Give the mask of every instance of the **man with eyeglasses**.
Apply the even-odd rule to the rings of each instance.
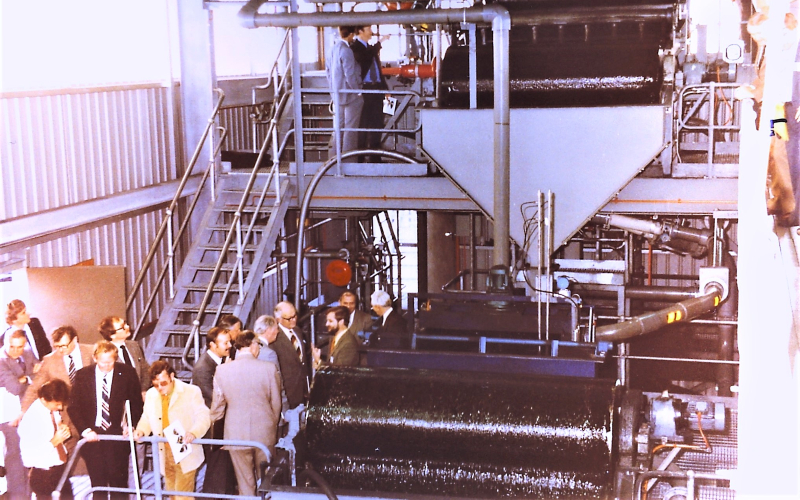
[[[93,346],[79,343],[78,334],[74,327],[66,325],[55,329],[51,335],[54,351],[43,358],[39,371],[35,375],[32,383],[26,392],[22,402],[22,410],[26,411],[37,398],[38,391],[46,382],[57,379],[64,381],[71,387],[78,370],[92,363]]]
[[[80,343],[77,332],[74,327],[68,325],[57,328],[51,335],[54,351],[43,358],[39,371],[34,375],[32,383],[26,391],[21,403],[24,413],[37,400],[40,389],[44,384],[53,380],[63,380],[71,389],[77,371],[92,364],[94,346]],[[87,470],[83,460],[79,458],[77,463],[73,468],[71,476],[87,475]],[[77,436],[78,432],[66,412],[62,413],[63,422],[70,426],[71,436]],[[67,451],[71,455],[78,439],[71,439],[66,442]]]
[[[142,416],[137,425],[134,436],[138,439],[151,434],[165,438],[164,430],[178,422],[185,432],[180,438],[182,443],[191,444],[196,438],[204,436],[210,426],[210,410],[205,404],[199,387],[175,379],[175,370],[165,360],[156,360],[151,367],[150,374],[153,387],[147,391]],[[205,458],[203,446],[195,444],[191,448],[191,452],[176,465],[173,453],[166,443],[159,443],[160,471],[165,478],[165,490],[191,492],[195,491],[195,477],[197,469],[203,464]],[[183,496],[172,496],[173,500],[184,500],[190,498]]]
[[[132,340],[128,340],[131,335],[131,329],[127,322],[121,317],[110,316],[103,319],[98,327],[98,331],[103,338],[115,345],[118,351],[118,361],[134,368],[138,376],[142,390],[142,400],[147,390],[150,386],[149,371],[149,365],[138,342]]]

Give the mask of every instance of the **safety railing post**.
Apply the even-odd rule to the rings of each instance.
[[[244,282],[243,265],[243,246],[241,224],[241,212],[236,212],[236,219],[237,255],[237,270],[239,286],[239,291],[237,303],[242,305],[243,301]],[[254,213],[252,217],[255,219],[258,215],[258,213]],[[220,306],[222,306],[222,301]]]
[[[171,299],[175,298],[175,290],[174,286],[175,282],[175,272],[174,270],[175,266],[174,257],[175,253],[173,249],[173,211],[168,208],[166,212],[167,222],[167,257],[169,298]]]

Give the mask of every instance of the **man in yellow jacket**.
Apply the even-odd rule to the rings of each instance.
[[[143,413],[135,431],[136,439],[152,434],[164,437],[164,429],[179,423],[185,432],[178,440],[183,445],[190,445],[193,440],[204,436],[210,426],[210,413],[204,402],[201,391],[198,387],[175,379],[175,371],[167,362],[160,360],[153,363],[150,369],[150,375],[153,387],[148,390],[145,397]],[[191,452],[176,464],[172,451],[167,443],[159,443],[159,455],[161,467],[161,474],[165,476],[166,481],[165,488],[169,491],[194,491],[195,487],[194,483],[196,472],[204,461],[203,447],[199,445],[191,445]],[[190,498],[174,496],[173,499]]]

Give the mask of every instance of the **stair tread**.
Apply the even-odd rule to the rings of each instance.
[[[220,251],[223,249],[223,245],[205,244],[201,244],[197,246],[198,249],[207,250],[215,250]],[[245,245],[242,251],[248,252],[252,252],[258,250],[255,248],[251,245]],[[229,246],[227,251],[231,252],[235,252],[237,250],[237,246],[234,242]]]
[[[203,291],[207,290],[208,286],[207,284],[196,283],[192,283],[187,285],[183,285],[184,289],[195,291]],[[226,289],[227,285],[222,284],[218,284],[213,287],[213,291],[223,291]],[[234,293],[238,293],[239,287],[238,283],[231,286],[230,291]]]
[[[184,304],[173,304],[172,308],[179,311],[187,311],[191,312],[199,310],[200,304],[198,303],[186,303]],[[229,306],[227,305],[222,307],[222,312],[227,313],[232,313],[234,310],[234,306]],[[206,313],[209,313],[211,311],[215,311],[219,307],[216,305],[210,305],[206,307]]]
[[[160,347],[154,351],[156,355],[163,356],[173,357],[177,356],[179,357],[183,355],[184,349],[183,347]],[[192,349],[190,349],[190,353],[194,352],[192,347]]]
[[[225,230],[226,231],[230,229],[230,225],[208,225],[204,228],[209,229],[215,231],[221,231]],[[252,231],[263,231],[266,229],[265,226],[258,225],[254,225],[252,229],[254,230]]]

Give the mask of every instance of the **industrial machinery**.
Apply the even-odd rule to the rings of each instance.
[[[692,19],[691,4],[637,0],[554,2],[546,1],[500,1],[464,10],[462,21],[440,8],[422,28],[423,4],[402,19],[415,48],[435,22],[450,44],[440,59],[409,62],[427,68],[422,72],[391,68],[386,72],[420,94],[417,105],[422,131],[420,155],[467,193],[484,213],[484,235],[494,228],[492,268],[479,270],[473,254],[469,259],[470,287],[442,287],[442,293],[420,292],[409,297],[410,350],[365,349],[361,367],[325,368],[315,374],[307,410],[293,442],[285,439],[260,490],[276,499],[322,491],[328,496],[405,498],[411,495],[479,498],[642,499],[734,498],[726,470],[736,469],[735,328],[735,213],[724,202],[663,210],[613,205],[632,178],[649,180],[729,177],[737,159],[738,104],[733,103],[732,90],[745,76],[746,44],[737,30],[733,42],[719,41],[717,54],[706,47],[706,26]],[[502,108],[510,105],[510,168],[502,160]],[[251,15],[265,26],[302,26],[304,17]],[[501,179],[507,166],[511,193],[492,192],[488,178]],[[498,213],[497,199],[506,195],[511,214]],[[319,13],[309,25],[330,26],[328,18]],[[506,239],[511,239],[512,263],[505,265]],[[475,247],[474,224],[470,218],[470,253]],[[495,137],[487,134],[494,105]],[[379,23],[360,13],[353,20]],[[435,89],[420,82],[435,77]],[[508,39],[497,34],[508,27]]]

